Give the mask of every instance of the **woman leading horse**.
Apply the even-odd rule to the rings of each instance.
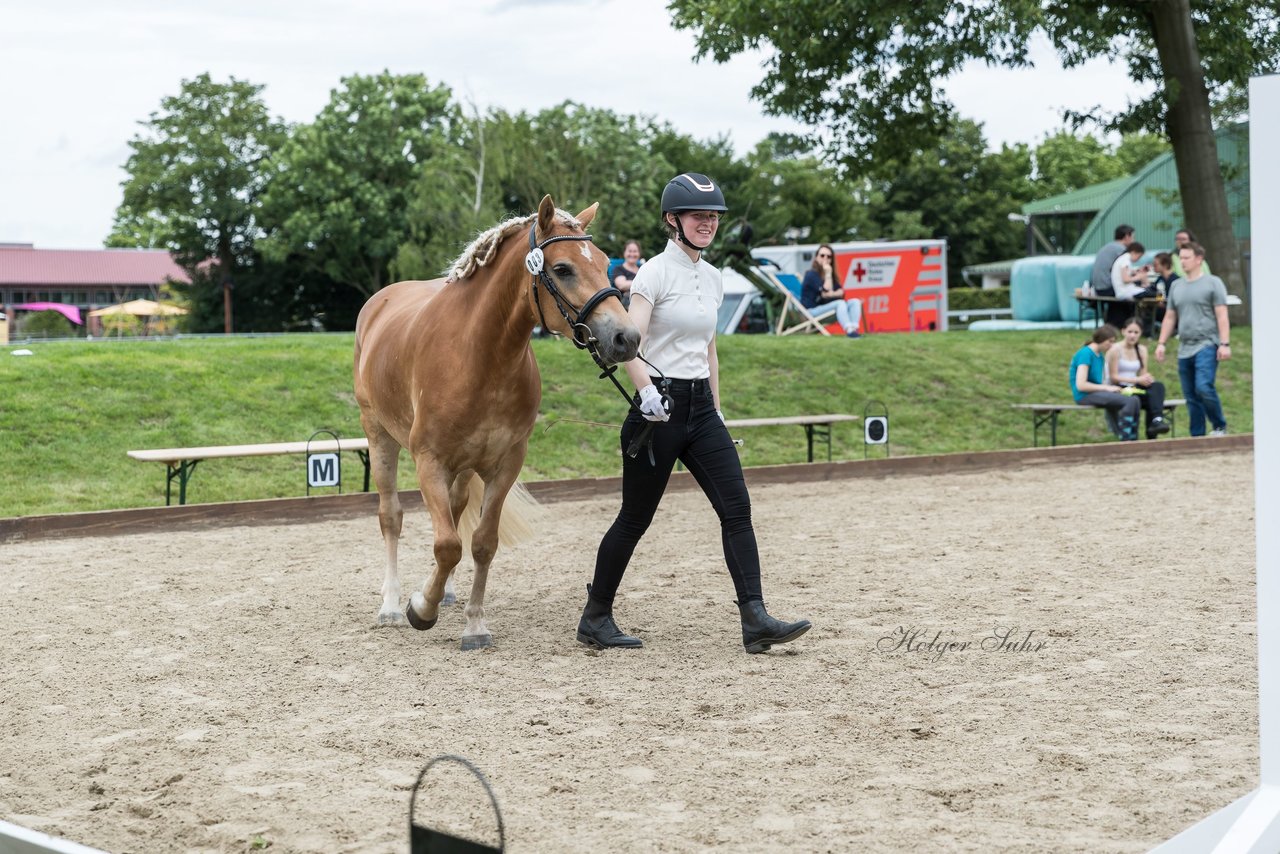
[[[572,216],[544,197],[535,215],[508,220],[482,233],[463,251],[446,280],[399,282],[379,291],[364,306],[357,322],[353,381],[379,496],[379,520],[387,555],[379,624],[396,624],[406,618],[415,629],[429,629],[435,624],[448,581],[468,546],[474,562],[474,577],[461,644],[464,650],[491,645],[483,604],[487,574],[498,545],[529,529],[522,510],[533,502],[517,485],[541,399],[540,373],[529,342],[535,325],[569,336],[605,366],[634,359],[641,339],[607,278],[608,260],[585,232],[599,205]],[[433,525],[435,572],[400,615],[397,552],[403,514],[397,492],[397,466],[400,447],[409,450]]]

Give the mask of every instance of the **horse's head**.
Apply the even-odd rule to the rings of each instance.
[[[526,262],[530,271],[537,279],[533,292],[541,322],[551,331],[566,335],[580,346],[593,349],[598,358],[608,365],[629,361],[638,355],[640,335],[608,278],[609,259],[592,244],[585,230],[596,214],[598,203],[592,205],[567,223],[557,212],[551,195],[543,198],[530,233],[530,246]]]

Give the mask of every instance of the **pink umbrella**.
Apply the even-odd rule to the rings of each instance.
[[[51,310],[59,312],[65,316],[73,323],[77,325],[83,325],[82,318],[78,307],[67,304],[51,302],[33,302],[12,305],[12,308],[16,310],[43,311]]]

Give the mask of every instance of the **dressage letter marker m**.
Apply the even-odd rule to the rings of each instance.
[[[311,454],[307,459],[307,474],[309,487],[328,487],[337,486],[340,481],[340,465],[339,454],[335,453]]]

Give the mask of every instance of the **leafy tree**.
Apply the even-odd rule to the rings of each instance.
[[[1027,67],[1029,42],[1036,33],[1045,33],[1068,68],[1098,56],[1121,57],[1135,82],[1156,82],[1156,93],[1117,116],[1075,116],[1118,129],[1146,129],[1166,133],[1174,150],[1188,225],[1198,232],[1233,293],[1243,296],[1243,282],[1212,131],[1212,97],[1244,84],[1251,74],[1276,70],[1280,47],[1275,0],[1123,0],[1107,3],[1060,0],[986,0],[961,4],[932,0],[906,4],[887,4],[870,0],[670,0],[675,26],[695,31],[699,54],[722,62],[743,51],[772,45],[764,80],[751,90],[770,113],[792,115],[815,126],[831,126],[831,144],[853,161],[882,166],[901,160],[901,152],[927,147],[955,125],[954,109],[938,83],[972,60],[1010,67]]]
[[[408,238],[399,247],[389,269],[394,280],[433,279],[446,273],[445,266],[457,256],[473,236],[502,218],[501,190],[494,173],[492,149],[487,140],[487,120],[473,109],[473,117],[460,121],[457,142],[422,165],[407,197]]]
[[[108,246],[168,248],[189,273],[195,288],[220,293],[224,283],[238,277],[260,233],[258,207],[266,176],[260,164],[285,138],[284,126],[270,116],[260,97],[262,87],[232,78],[226,83],[216,83],[207,73],[182,83],[179,95],[163,98],[160,110],[141,123],[145,130],[128,143],[133,152],[126,162],[123,201],[117,212]],[[193,329],[218,328],[221,310],[191,317]]]
[[[884,181],[872,214],[884,235],[902,239],[925,236],[948,240],[949,282],[960,283],[962,266],[990,260],[1021,256],[1023,233],[1009,224],[1008,215],[1039,194],[1030,179],[1032,155],[1026,145],[1004,146],[998,151],[989,153],[980,125],[970,120],[959,120],[953,124],[952,133],[929,148],[913,152]]]
[[[534,114],[494,111],[466,122],[455,145],[424,165],[410,193],[408,208],[411,236],[399,248],[393,270],[398,277],[436,277],[477,231],[487,227],[505,215],[522,215],[534,211],[544,195],[550,192],[559,207],[575,212],[597,201],[602,205],[591,230],[597,244],[609,254],[620,255],[626,240],[638,239],[648,252],[662,244],[656,207],[662,188],[675,171],[663,155],[661,142],[675,133],[641,116],[621,116],[610,111],[566,102]]]
[[[741,211],[752,223],[756,243],[785,243],[795,228],[809,228],[805,242],[835,242],[883,235],[870,233],[872,224],[858,186],[842,179],[837,169],[822,162],[814,152],[793,138],[774,135],[763,140],[745,157],[745,177],[739,186],[729,188],[731,208]]]
[[[1109,148],[1095,137],[1078,135],[1064,130],[1050,135],[1035,148],[1034,157],[1036,174],[1037,194],[1042,197],[1055,195],[1121,177],[1131,173],[1113,155]]]
[[[33,312],[23,319],[20,328],[22,334],[27,336],[43,338],[70,337],[76,336],[77,332],[70,321],[58,311],[48,310]]]
[[[1115,157],[1121,168],[1122,174],[1129,175],[1135,174],[1157,158],[1170,150],[1168,140],[1161,135],[1140,131],[1124,134],[1115,151]]]
[[[602,204],[592,229],[598,244],[610,254],[619,255],[627,239],[638,239],[651,252],[658,221],[656,202],[664,185],[675,172],[658,143],[665,131],[643,116],[621,116],[609,110],[590,108],[568,101],[533,115],[494,112],[492,125],[499,162],[498,173],[509,211],[532,212],[544,194],[551,192],[559,206],[573,213],[597,201]]]
[[[451,145],[450,135],[460,116],[445,85],[430,87],[422,74],[394,75],[385,71],[376,76],[358,75],[343,78],[313,123],[298,127],[272,160],[269,185],[262,204],[272,231],[261,247],[267,260],[302,264],[367,297],[388,283],[388,266],[409,234],[408,195],[420,168]]]

